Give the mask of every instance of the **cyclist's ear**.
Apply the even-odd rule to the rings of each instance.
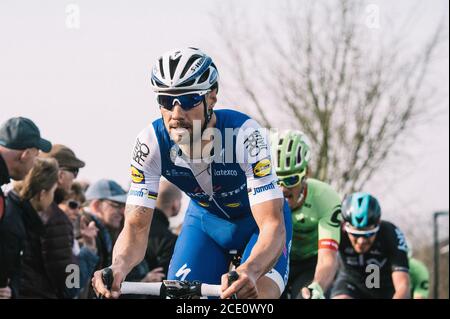
[[[210,92],[208,93],[207,100],[207,106],[212,109],[215,105],[217,101],[217,88],[215,88]]]

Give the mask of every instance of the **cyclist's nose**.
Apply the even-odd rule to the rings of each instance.
[[[184,111],[179,103],[175,103],[175,104],[172,110],[172,119],[176,119],[175,120],[179,119],[183,119],[184,117]]]
[[[366,243],[366,239],[364,237],[360,237],[357,239],[357,243],[361,245],[365,244]]]

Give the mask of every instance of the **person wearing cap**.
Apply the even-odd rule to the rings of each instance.
[[[71,149],[66,146],[59,144],[54,144],[49,153],[40,155],[43,157],[48,157],[55,158],[58,162],[60,169],[57,192],[56,190],[55,195],[55,200],[56,204],[60,204],[66,197],[70,193],[73,182],[77,177],[80,169],[85,166],[85,162],[79,159]]]
[[[85,163],[77,157],[71,149],[64,145],[58,144],[54,144],[50,152],[40,156],[45,157],[55,158],[59,165],[58,184],[55,194],[54,202],[50,206],[45,213],[50,217],[45,225],[45,232],[42,238],[42,245],[48,258],[46,260],[46,267],[52,274],[51,278],[53,282],[53,286],[57,289],[57,294],[58,298],[73,298],[79,293],[79,289],[74,288],[72,289],[67,288],[66,281],[68,274],[66,271],[67,266],[71,264],[79,264],[78,256],[80,252],[76,249],[76,245],[73,226],[70,220],[64,212],[58,206],[70,192],[73,183],[78,174],[80,168],[84,167]]]
[[[27,118],[21,117],[15,117],[8,120],[0,126],[0,260],[4,260],[4,247],[2,247],[1,221],[5,212],[5,198],[1,186],[9,183],[11,179],[16,180],[23,180],[32,167],[40,149],[45,152],[50,152],[52,144],[47,140],[41,138],[40,131],[33,121]],[[0,298],[7,298],[11,296],[11,291],[7,284],[6,279],[1,275],[5,273],[0,262]]]
[[[112,248],[116,239],[117,235],[121,231],[127,194],[118,183],[112,180],[102,179],[90,185],[85,194],[88,205],[87,210],[88,212],[87,217],[94,221],[99,231],[96,242],[98,250],[99,261],[97,265],[97,270],[110,265],[112,256]],[[148,273],[148,268],[146,263],[140,263],[126,280],[133,281],[141,280]],[[83,297],[90,298],[94,297],[94,291],[90,289],[88,295]]]
[[[10,183],[10,179],[17,180],[22,180],[32,168],[35,160],[40,150],[47,152],[51,151],[52,143],[40,137],[40,131],[33,121],[29,119],[21,117],[16,117],[8,120],[0,126],[0,186]],[[4,196],[0,188],[0,220],[4,212]]]
[[[55,292],[50,279],[51,273],[47,272],[45,265],[46,255],[42,247],[40,238],[45,229],[44,225],[48,217],[44,213],[53,200],[55,190],[57,186],[58,168],[57,160],[37,158],[33,167],[23,181],[14,182],[12,190],[8,192],[6,210],[3,223],[4,227],[2,233],[7,249],[6,258],[1,260],[2,265],[8,270],[7,275],[9,279],[9,284],[13,292],[13,298],[56,298]]]

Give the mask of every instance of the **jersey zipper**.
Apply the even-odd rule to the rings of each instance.
[[[229,219],[231,219],[231,218],[219,205],[215,200],[213,196],[211,195],[209,199],[209,200],[214,202],[215,204],[225,216]]]

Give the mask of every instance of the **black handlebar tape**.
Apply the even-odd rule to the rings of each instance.
[[[231,286],[237,279],[238,281],[239,276],[237,272],[233,270],[228,273],[228,286]],[[231,299],[237,299],[237,295],[235,294],[234,293],[231,297]]]
[[[108,290],[112,290],[111,289],[113,282],[113,274],[111,268],[107,267],[109,268],[104,268],[102,271],[102,279],[104,284]],[[100,299],[103,299],[103,296],[100,296]]]

